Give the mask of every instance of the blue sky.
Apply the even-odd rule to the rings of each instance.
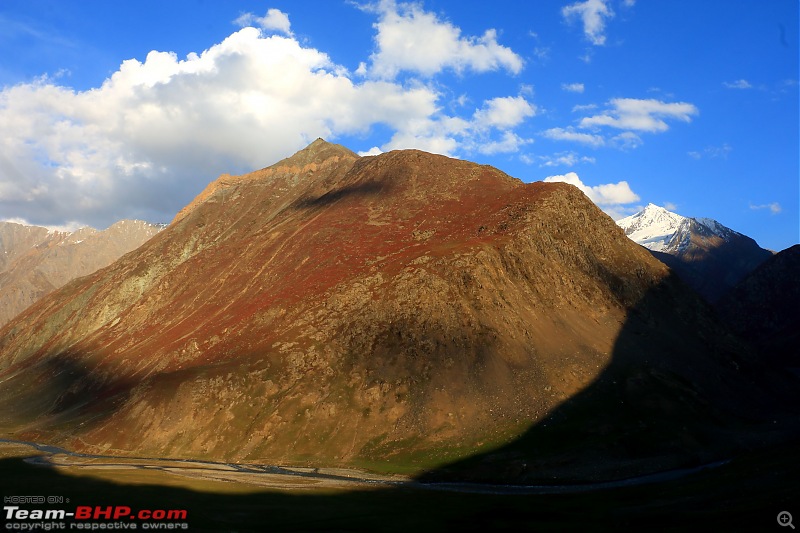
[[[0,0],[0,218],[50,226],[106,226],[123,217],[166,222],[220,173],[242,173],[270,165],[320,136],[364,154],[403,148],[418,148],[493,165],[524,181],[559,179],[578,184],[599,206],[616,219],[653,202],[687,216],[710,217],[757,240],[764,247],[779,250],[799,242],[798,5],[797,0],[653,0],[429,1],[413,3],[385,1],[249,1],[187,0],[119,2],[100,0]]]

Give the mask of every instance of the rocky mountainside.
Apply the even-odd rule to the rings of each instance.
[[[101,231],[86,227],[73,232],[52,231],[42,227],[5,222],[0,222],[0,327],[43,296],[64,285],[72,279],[89,274],[110,264],[124,254],[138,247],[164,227],[137,220],[123,220]]]
[[[737,332],[757,346],[764,357],[786,366],[800,368],[800,245],[795,245],[780,252],[765,262],[745,278],[719,302],[718,311]]]
[[[616,222],[631,239],[649,249],[654,256],[675,270],[679,276],[709,302],[716,302],[745,276],[751,272],[761,263],[772,256],[772,252],[762,248],[752,239],[727,227],[712,219],[684,217],[653,204],[649,204],[640,212]]]
[[[27,439],[44,439],[82,450],[314,466],[345,466],[413,473],[507,445],[541,424],[551,428],[552,415],[566,404],[582,406],[548,447],[528,446],[491,458],[494,475],[508,481],[562,477],[605,479],[709,461],[748,443],[766,415],[773,429],[781,387],[767,386],[763,369],[712,316],[706,306],[575,187],[559,183],[523,183],[494,168],[412,150],[360,157],[343,147],[318,140],[291,157],[250,175],[222,177],[213,183],[162,232],[109,267],[56,291],[0,330],[0,426]]]

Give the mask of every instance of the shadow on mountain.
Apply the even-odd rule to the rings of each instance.
[[[165,484],[120,484],[28,465],[17,459],[0,460],[5,495],[36,494],[63,495],[76,505],[126,505],[136,509],[188,509],[191,530],[226,531],[372,531],[559,530],[581,528],[594,530],[694,528],[742,528],[749,523],[762,530],[775,526],[776,515],[800,497],[800,464],[796,460],[798,405],[796,377],[766,366],[740,346],[737,340],[715,321],[705,304],[693,297],[674,279],[669,279],[645,296],[631,311],[616,341],[612,360],[596,381],[549,413],[517,439],[497,449],[431,470],[418,478],[427,485],[347,492],[257,492],[233,495],[214,483],[191,490],[169,486],[179,482],[165,478]],[[67,356],[55,359],[38,375],[50,380],[31,389],[56,413],[67,413],[102,395],[112,402],[125,396],[127,382],[105,382]],[[555,494],[474,494],[472,485],[456,485],[461,492],[444,491],[429,483],[438,481],[552,485],[586,484],[598,480],[618,480],[728,460],[732,461],[676,478],[650,479],[649,483]]]
[[[360,183],[353,185],[344,186],[315,197],[308,197],[299,199],[294,205],[294,209],[303,209],[325,207],[348,197],[362,197],[384,193],[387,191],[387,184],[373,181]]]
[[[730,291],[716,306],[718,313],[740,336],[750,342],[758,350],[762,357],[776,364],[794,368],[796,373],[800,372],[800,283],[800,243],[779,252],[759,266]]]
[[[771,252],[760,248],[750,238],[742,237],[733,241],[723,241],[714,247],[706,243],[707,248],[694,247],[677,255],[652,250],[648,250],[654,257],[674,270],[682,280],[696,291],[709,303],[716,304],[726,293],[755,269],[771,257]]]
[[[2,425],[22,432],[32,421],[36,421],[36,429],[53,428],[65,423],[73,427],[86,424],[94,424],[101,421],[123,404],[135,384],[133,381],[88,365],[85,357],[66,351],[39,361],[35,364],[21,369],[10,369],[3,373],[4,386],[0,403],[0,412],[3,416]]]
[[[714,314],[672,274],[632,308],[617,338],[610,363],[593,383],[551,411],[546,417],[508,445],[421,474],[420,481],[464,481],[512,484],[554,484],[615,480],[676,469],[696,467],[735,457],[739,454],[800,436],[798,418],[800,407],[797,378],[783,368],[771,368],[752,354],[714,318]]]

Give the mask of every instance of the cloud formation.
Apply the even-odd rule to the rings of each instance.
[[[723,84],[726,88],[735,89],[749,89],[753,87],[746,79],[740,79],[733,82],[723,82]]]
[[[669,130],[666,120],[676,120],[684,122],[691,122],[691,118],[699,113],[698,109],[692,104],[683,102],[668,103],[653,99],[615,98],[608,103],[609,109],[602,113],[581,119],[579,124],[581,128],[608,127],[625,130],[655,133]]]
[[[0,211],[5,216],[44,225],[56,225],[74,221],[102,228],[121,218],[141,218],[158,222],[167,221],[212,179],[223,172],[245,172],[262,167],[288,155],[318,137],[334,140],[340,136],[368,134],[375,126],[387,129],[392,138],[376,149],[416,148],[444,154],[513,152],[528,142],[512,130],[537,112],[534,104],[522,96],[488,98],[471,114],[457,116],[443,113],[442,95],[435,84],[407,78],[401,82],[379,78],[354,79],[353,73],[333,62],[325,52],[305,46],[292,36],[288,16],[277,10],[268,10],[264,17],[242,14],[237,23],[261,26],[243,28],[199,54],[191,53],[181,60],[175,53],[151,51],[144,61],[128,59],[98,88],[78,92],[47,78],[0,89]],[[492,52],[488,42],[459,38],[458,42],[468,53],[470,68],[478,71],[493,64],[482,60],[481,50]],[[458,29],[414,7],[396,7],[409,17],[438,23],[458,35]],[[498,58],[508,57],[512,73],[516,55],[504,48]]]
[[[576,132],[573,128],[551,128],[541,133],[545,137],[554,140],[576,142],[594,147],[599,147],[604,145],[605,141],[603,137],[598,135],[580,132]]]
[[[264,17],[259,17],[251,13],[244,13],[233,22],[241,27],[246,27],[256,25],[262,29],[268,31],[275,31],[288,36],[292,36],[291,25],[288,15],[277,9],[272,8],[267,11]]]
[[[778,202],[771,202],[773,203],[755,205],[751,203],[748,207],[752,210],[759,210],[768,209],[772,215],[778,215],[782,210],[782,208]]]
[[[478,127],[513,128],[523,122],[526,118],[536,115],[536,107],[521,96],[514,97],[499,97],[487,101],[482,109],[476,111],[474,115],[475,122]]]
[[[569,167],[574,166],[579,163],[595,163],[595,158],[586,156],[581,156],[575,152],[570,151],[556,153],[550,156],[539,156],[540,166],[545,167],[549,167],[564,166]],[[535,160],[530,160],[528,162],[533,163]]]
[[[597,46],[604,45],[606,41],[605,30],[606,21],[615,15],[609,6],[606,0],[586,0],[582,2],[576,2],[562,8],[562,15],[568,22],[576,18],[580,18],[583,25],[584,35],[589,42]]]
[[[502,69],[516,75],[523,69],[523,59],[509,48],[498,43],[496,29],[487,29],[481,37],[462,36],[460,29],[449,22],[440,20],[434,13],[424,11],[417,3],[397,3],[393,0],[383,0],[376,5],[371,5],[363,8],[378,14],[379,20],[374,26],[377,31],[375,39],[377,50],[370,57],[370,67],[362,63],[359,73],[382,79],[394,79],[400,72],[405,71],[431,77],[446,69],[461,73],[468,70],[480,73]]]
[[[562,83],[561,86],[562,90],[569,92],[580,93],[584,92],[585,88],[583,83],[569,83],[571,84]]]
[[[715,158],[727,159],[728,155],[734,150],[728,143],[724,143],[720,146],[708,146],[702,151],[691,151],[686,153],[692,158],[698,160],[704,158],[717,159]]]

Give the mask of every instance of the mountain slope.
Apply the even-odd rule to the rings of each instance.
[[[317,140],[304,150],[268,168],[241,177],[224,176],[212,184],[161,233],[108,268],[66,286],[0,330],[0,424],[29,439],[47,438],[79,449],[287,464],[354,466],[414,472],[511,441],[603,375],[618,356],[620,331],[631,322],[637,333],[624,342],[623,369],[611,386],[623,391],[657,390],[657,396],[633,404],[595,405],[593,410],[625,414],[602,418],[606,434],[628,435],[631,425],[640,444],[630,458],[615,456],[602,464],[575,456],[575,470],[601,477],[632,473],[700,461],[740,442],[730,434],[759,421],[771,399],[754,382],[753,362],[689,291],[671,278],[667,268],[630,240],[576,188],[565,184],[523,183],[489,167],[411,150],[361,158],[345,148]],[[680,433],[661,425],[666,420],[681,420]],[[658,304],[636,307],[646,297],[654,297]]]
[[[161,226],[134,220],[123,220],[102,231],[87,227],[71,232],[50,231],[46,228],[5,222],[0,222],[0,325],[4,324],[38,299],[73,279],[93,272],[110,264],[119,257],[139,246],[159,231]]]
[[[721,300],[717,308],[720,313],[736,331],[759,347],[763,356],[778,363],[800,369],[800,245],[795,245],[780,252],[766,261],[744,279]]]
[[[754,240],[726,227],[713,219],[684,217],[653,204],[648,204],[643,211],[617,221],[628,237],[650,250],[654,256],[675,270],[678,275],[708,301],[714,303],[744,277],[772,255],[770,251],[760,248]]]

